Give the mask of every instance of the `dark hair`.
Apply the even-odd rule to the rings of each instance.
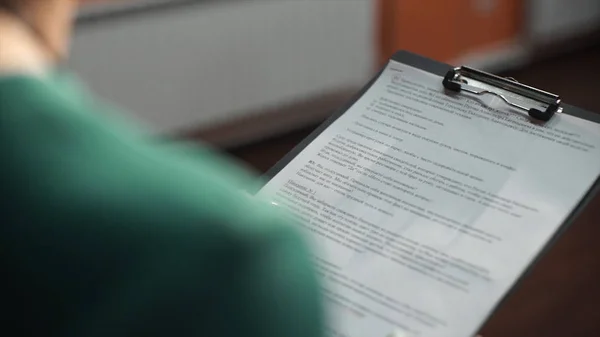
[[[21,19],[23,21],[27,24],[29,25],[29,23],[23,18],[22,11],[23,1],[21,0],[0,0],[0,10],[3,10],[8,12],[17,18]]]
[[[1,9],[14,13],[18,12],[19,2],[21,1],[17,0],[0,0],[0,9]]]

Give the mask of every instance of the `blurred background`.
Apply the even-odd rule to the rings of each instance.
[[[397,49],[405,49],[456,65],[466,64],[498,73],[536,67],[541,61],[566,55],[581,56],[598,41],[600,26],[600,0],[242,0],[86,0],[81,12],[73,50],[72,66],[102,96],[121,105],[149,126],[163,133],[194,134],[222,146],[237,146],[275,136],[319,122],[364,84]],[[573,84],[594,76],[582,76],[573,82],[577,69],[561,72],[565,61],[561,61],[531,77],[526,73],[517,79],[551,89],[565,89],[550,82]],[[600,110],[600,106],[585,101],[584,107]],[[581,68],[581,75],[595,73],[593,68]]]
[[[160,134],[205,141],[221,148],[261,173],[269,168],[369,80],[396,50],[404,49],[455,65],[469,65],[500,74],[560,95],[566,102],[600,113],[600,0],[207,0],[88,0],[82,5],[75,36],[71,65],[96,92]],[[567,233],[524,280],[521,286],[500,308],[484,328],[485,337],[552,336],[600,336],[600,254],[597,241],[600,236],[600,201],[597,197]]]

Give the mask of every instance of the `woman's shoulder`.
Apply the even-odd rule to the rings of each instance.
[[[85,97],[85,91],[81,83],[72,75],[59,69],[52,68],[42,73],[38,73],[17,71],[4,71],[0,72],[0,101],[2,104],[2,116],[5,120],[12,115],[19,114],[26,118],[30,114],[46,114],[57,113],[56,118],[63,118],[68,116],[69,106]],[[78,109],[83,109],[83,106],[79,106]]]
[[[3,176],[19,177],[11,183],[26,182],[35,193],[26,197],[26,202],[36,201],[39,208],[51,205],[54,212],[65,211],[93,214],[99,212],[131,221],[173,223],[185,219],[197,222],[242,223],[249,220],[266,225],[275,218],[269,207],[246,200],[241,191],[258,182],[258,176],[205,144],[192,144],[175,141],[168,143],[158,141],[149,133],[144,133],[123,119],[106,117],[119,115],[107,105],[101,105],[74,80],[62,74],[53,74],[47,79],[27,76],[12,76],[0,80],[0,98],[3,109],[0,115],[0,136],[6,143],[0,146],[0,157],[10,164],[3,169],[12,171]]]

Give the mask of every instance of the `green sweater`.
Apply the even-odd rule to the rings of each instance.
[[[153,336],[322,337],[322,313],[317,281],[303,240],[286,214],[240,192],[258,180],[207,148],[161,143],[126,122],[109,115],[114,109],[96,101],[71,77],[55,73],[42,78],[19,75],[0,75],[0,243],[3,283],[0,304],[3,308],[3,330],[11,336]]]

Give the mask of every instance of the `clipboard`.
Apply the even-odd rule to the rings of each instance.
[[[527,114],[532,118],[544,122],[551,120],[555,114],[562,113],[600,124],[600,114],[593,113],[561,101],[559,96],[519,83],[514,79],[506,79],[474,69],[466,67],[455,67],[406,51],[399,51],[392,56],[391,60],[423,70],[442,77],[444,86],[448,90],[459,94],[463,90],[476,95],[489,95],[502,96],[492,89],[473,92],[471,88],[464,86],[470,77],[483,82],[491,86],[510,91],[545,104],[546,109],[533,109],[522,106],[506,97],[499,97],[507,104]],[[600,176],[585,194],[576,208],[572,211],[539,253],[503,296],[478,328],[479,331],[493,314],[506,300],[519,285],[523,279],[527,277],[537,263],[553,246],[586,207],[600,191]],[[379,78],[384,71],[385,65],[352,99],[334,113],[263,175],[262,184],[266,184],[269,180],[275,176],[316,138],[349,109],[364,95]]]

